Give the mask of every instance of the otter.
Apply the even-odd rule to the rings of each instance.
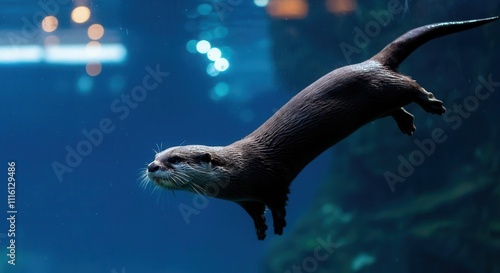
[[[399,64],[417,48],[434,38],[480,26],[498,19],[498,16],[482,19],[432,24],[413,29],[396,39],[367,61],[357,64],[341,67],[325,75],[297,94],[257,129],[242,139],[223,147],[215,147],[196,145],[172,147],[157,153],[154,160],[148,164],[144,175],[145,183],[152,181],[155,185],[166,189],[187,191],[236,202],[253,218],[258,240],[263,240],[266,236],[267,225],[264,214],[267,207],[271,211],[275,234],[281,235],[286,224],[285,218],[290,184],[303,168],[316,157],[330,147],[346,137],[365,124],[382,117],[391,116],[403,133],[411,136],[416,129],[413,115],[404,109],[405,105],[415,102],[428,112],[433,114],[442,115],[446,110],[443,103],[409,77],[401,74],[397,70]]]

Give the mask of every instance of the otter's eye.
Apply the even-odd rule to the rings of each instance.
[[[173,157],[169,157],[167,161],[171,164],[176,164],[181,162],[182,160],[182,158],[178,156],[171,156]]]
[[[208,163],[211,162],[212,158],[210,153],[204,153],[200,155],[199,154],[198,159],[202,162]]]

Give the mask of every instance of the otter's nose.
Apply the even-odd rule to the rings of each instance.
[[[152,173],[157,171],[160,167],[154,162],[150,162],[152,163],[148,164],[147,168],[148,172]]]

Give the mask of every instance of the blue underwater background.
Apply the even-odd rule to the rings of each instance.
[[[333,69],[368,59],[392,40],[412,28],[431,23],[500,16],[500,1],[376,0],[278,0],[136,1],[42,0],[38,1],[0,1],[0,118],[0,272],[56,273],[61,272],[145,273],[230,272],[500,272],[500,92],[500,21],[435,40],[415,51],[400,67],[401,72],[410,76],[442,100],[449,111],[445,117],[431,116],[414,104],[407,107],[416,117],[417,132],[411,137],[403,135],[388,117],[368,124],[313,161],[292,183],[287,210],[287,226],[282,236],[273,235],[270,228],[265,242],[257,240],[251,218],[236,204],[212,198],[202,199],[190,193],[142,188],[137,178],[158,149],[187,144],[227,145],[248,135],[302,88]],[[182,215],[180,206],[192,208],[193,215]],[[8,178],[16,181],[14,192]],[[273,218],[267,213],[268,226]]]

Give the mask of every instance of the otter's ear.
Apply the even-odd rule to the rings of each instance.
[[[199,154],[198,158],[201,162],[210,163],[212,159],[212,157],[210,153],[204,153],[200,155]]]

